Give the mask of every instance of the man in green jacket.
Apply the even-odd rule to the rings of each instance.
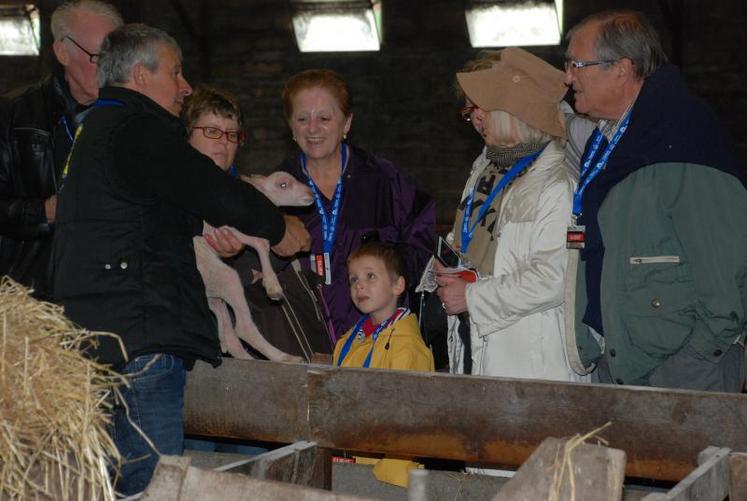
[[[568,232],[569,247],[581,250],[577,287],[575,334],[580,360],[588,371],[596,365],[599,382],[719,391],[740,391],[744,381],[744,337],[747,302],[747,197],[742,166],[737,162],[731,140],[704,103],[689,93],[677,69],[668,63],[656,32],[640,13],[632,11],[609,11],[588,17],[570,32],[566,60],[566,82],[574,90],[576,111],[599,121],[596,129],[588,141],[581,161],[579,182],[574,198],[574,221]]]

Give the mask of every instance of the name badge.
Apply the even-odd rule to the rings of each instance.
[[[585,246],[585,225],[569,225],[567,231],[567,242],[566,246],[570,249],[583,249]]]
[[[311,269],[315,271],[319,276],[324,278],[325,285],[331,285],[331,264],[330,253],[324,253],[322,254],[310,254],[310,263]]]

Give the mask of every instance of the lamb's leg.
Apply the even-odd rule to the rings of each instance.
[[[268,240],[257,237],[249,236],[234,230],[235,235],[243,243],[250,246],[256,250],[260,261],[262,276],[262,280],[263,286],[269,298],[273,300],[282,300],[284,296],[282,288],[272,267],[269,257],[270,248]]]
[[[208,303],[210,308],[216,316],[218,323],[218,331],[222,353],[229,353],[233,358],[240,359],[254,359],[243,347],[233,327],[226,305],[222,299],[213,297],[208,297]]]
[[[233,228],[229,227],[237,239],[246,245],[248,245],[257,251],[260,262],[263,286],[269,298],[276,301],[284,299],[282,288],[272,267],[269,256],[270,248],[268,240],[258,237],[249,236]],[[205,222],[203,228],[203,233],[214,231],[214,228]]]
[[[238,336],[269,359],[275,361],[302,362],[302,358],[293,356],[279,350],[273,346],[261,335],[253,321],[251,315],[238,274],[231,268],[223,263],[201,237],[194,237],[194,244],[198,267],[206,287],[206,294],[210,297],[219,297],[231,306],[236,317],[236,324],[235,331]]]

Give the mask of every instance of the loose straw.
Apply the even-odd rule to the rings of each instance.
[[[0,445],[0,499],[52,499],[64,501],[113,500],[115,495],[111,477],[118,470],[121,459],[108,432],[111,427],[114,403],[119,393],[118,386],[127,383],[122,376],[84,356],[85,349],[96,345],[98,335],[112,335],[103,333],[93,333],[79,328],[66,318],[61,307],[33,299],[27,289],[6,277],[0,281]]]
[[[563,480],[566,470],[568,471],[571,493],[571,501],[575,501],[576,497],[576,493],[575,474],[573,470],[572,454],[576,447],[593,437],[607,446],[608,441],[596,435],[613,423],[610,421],[602,426],[582,436],[578,434],[575,435],[565,442],[563,449],[563,456],[559,466],[558,463],[558,456],[561,452],[559,447],[556,456],[552,485],[547,501],[559,501],[560,499]]]

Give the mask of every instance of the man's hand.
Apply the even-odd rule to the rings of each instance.
[[[221,258],[226,258],[231,257],[239,253],[243,249],[244,244],[238,240],[231,230],[225,227],[221,227],[213,230],[212,232],[205,233],[203,236],[205,240]]]
[[[53,195],[44,201],[44,206],[46,218],[48,223],[52,223],[55,221],[56,213],[56,195]]]
[[[279,243],[272,247],[273,252],[282,257],[290,257],[302,251],[309,251],[311,244],[311,237],[301,220],[295,216],[284,215],[285,223],[286,227],[284,236]]]

